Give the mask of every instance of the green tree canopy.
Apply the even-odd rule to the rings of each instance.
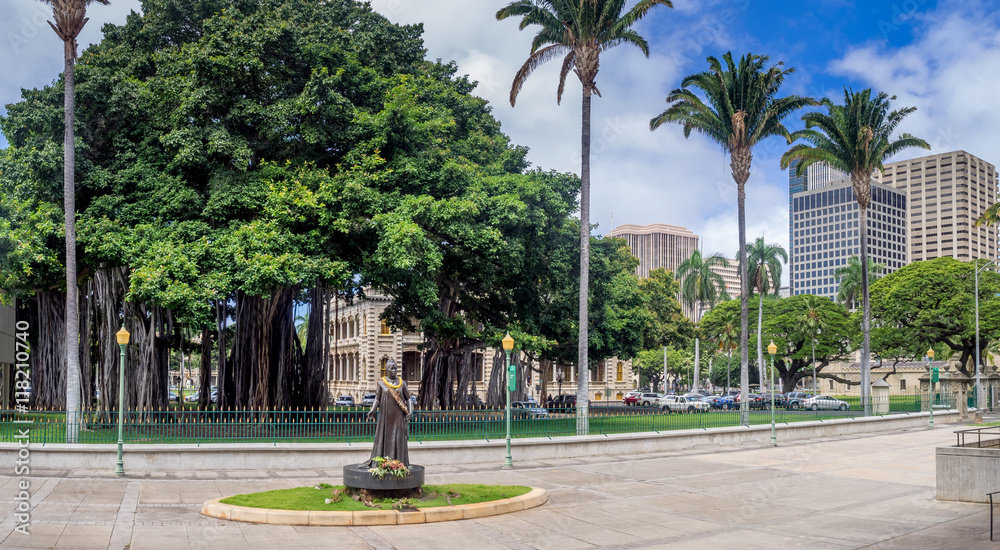
[[[751,326],[751,333],[760,333],[765,341],[774,340],[779,352],[774,356],[776,373],[782,384],[782,391],[791,391],[799,380],[811,375],[813,371],[812,354],[812,336],[802,330],[802,319],[812,308],[823,320],[827,329],[816,334],[815,352],[816,356],[815,371],[823,378],[822,369],[832,362],[847,359],[853,347],[853,333],[849,315],[842,305],[826,300],[814,300],[808,295],[797,295],[786,298],[763,300],[763,327],[759,332],[755,322]],[[708,334],[724,332],[731,319],[737,313],[738,303],[726,302],[716,307],[706,315],[702,322],[704,329]],[[754,299],[761,299],[760,294]]]
[[[919,360],[929,346],[939,350],[943,347],[960,361],[962,372],[967,375],[973,372],[976,346],[975,335],[974,273],[973,264],[946,257],[926,261],[914,262],[884,277],[871,286],[873,328],[873,352],[888,357],[900,356]],[[1000,338],[1000,300],[995,296],[1000,290],[1000,274],[987,270],[980,273],[979,287],[980,293],[980,349],[985,350],[990,342]],[[939,354],[937,359],[948,360],[948,354]]]

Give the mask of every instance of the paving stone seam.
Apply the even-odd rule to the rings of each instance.
[[[141,482],[137,480],[128,480],[118,514],[115,521],[111,538],[108,544],[108,548],[125,548],[130,546],[131,542],[136,510],[137,508],[140,494]]]
[[[472,530],[512,550],[533,550],[531,547],[495,529],[488,525],[483,524],[477,521],[470,521],[467,526]]]
[[[364,526],[352,526],[348,529],[375,550],[395,550],[394,546],[373,531],[369,528]]]

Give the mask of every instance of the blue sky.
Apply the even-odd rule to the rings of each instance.
[[[665,223],[684,226],[702,236],[703,250],[733,256],[737,249],[736,201],[727,158],[718,147],[697,135],[685,140],[679,127],[664,127],[651,134],[647,123],[665,107],[664,97],[687,74],[705,69],[707,55],[761,53],[798,70],[785,81],[786,93],[839,97],[845,85],[857,88],[873,87],[899,97],[897,104],[919,108],[899,129],[926,139],[937,153],[961,148],[996,165],[1000,160],[1000,113],[992,106],[1000,80],[1000,1],[903,0],[854,2],[842,0],[804,0],[795,4],[769,0],[674,0],[675,9],[657,9],[638,29],[650,41],[652,54],[647,60],[635,49],[620,48],[604,53],[598,83],[604,97],[594,100],[592,217],[602,234],[621,223]],[[531,30],[518,31],[516,20],[497,22],[494,15],[506,0],[372,0],[373,7],[396,23],[424,22],[428,57],[457,61],[460,71],[481,83],[475,92],[491,102],[495,114],[515,143],[530,147],[529,160],[544,169],[579,171],[579,82],[570,81],[561,106],[555,100],[557,61],[540,69],[530,78],[514,109],[507,102],[511,78],[528,54]],[[44,22],[46,8],[36,0],[3,0],[0,4],[0,106],[19,100],[19,89],[51,84],[61,69],[61,44]],[[778,168],[778,158],[787,146],[776,138],[758,147],[747,191],[747,237],[759,237],[787,246],[787,175]],[[128,11],[139,8],[139,0],[113,0],[111,6],[92,5],[82,44],[99,41],[101,24],[123,22]],[[798,116],[793,115],[788,126],[798,127]],[[915,150],[899,158],[923,155]]]

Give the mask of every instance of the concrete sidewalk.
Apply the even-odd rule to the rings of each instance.
[[[332,528],[255,525],[215,520],[198,514],[204,500],[241,493],[340,481],[339,464],[324,471],[229,471],[195,472],[187,479],[154,475],[116,479],[110,463],[106,471],[33,472],[30,535],[16,533],[13,513],[18,477],[0,477],[3,520],[0,524],[0,548],[278,548],[475,549],[684,548],[800,548],[971,549],[1000,547],[989,542],[989,511],[985,505],[935,501],[935,446],[954,444],[956,424],[927,430],[780,445],[776,447],[728,448],[716,447],[656,455],[568,459],[537,463],[515,462],[515,471],[501,471],[502,455],[494,464],[460,465],[428,472],[427,483],[487,483],[528,485],[547,489],[551,502],[540,508],[498,517],[414,526]]]

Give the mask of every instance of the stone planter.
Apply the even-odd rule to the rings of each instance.
[[[380,479],[376,478],[369,472],[367,464],[351,464],[343,467],[343,482],[345,486],[357,489],[365,489],[371,491],[393,491],[419,488],[424,485],[425,467],[418,465],[409,465],[410,474],[406,478],[387,477]]]

